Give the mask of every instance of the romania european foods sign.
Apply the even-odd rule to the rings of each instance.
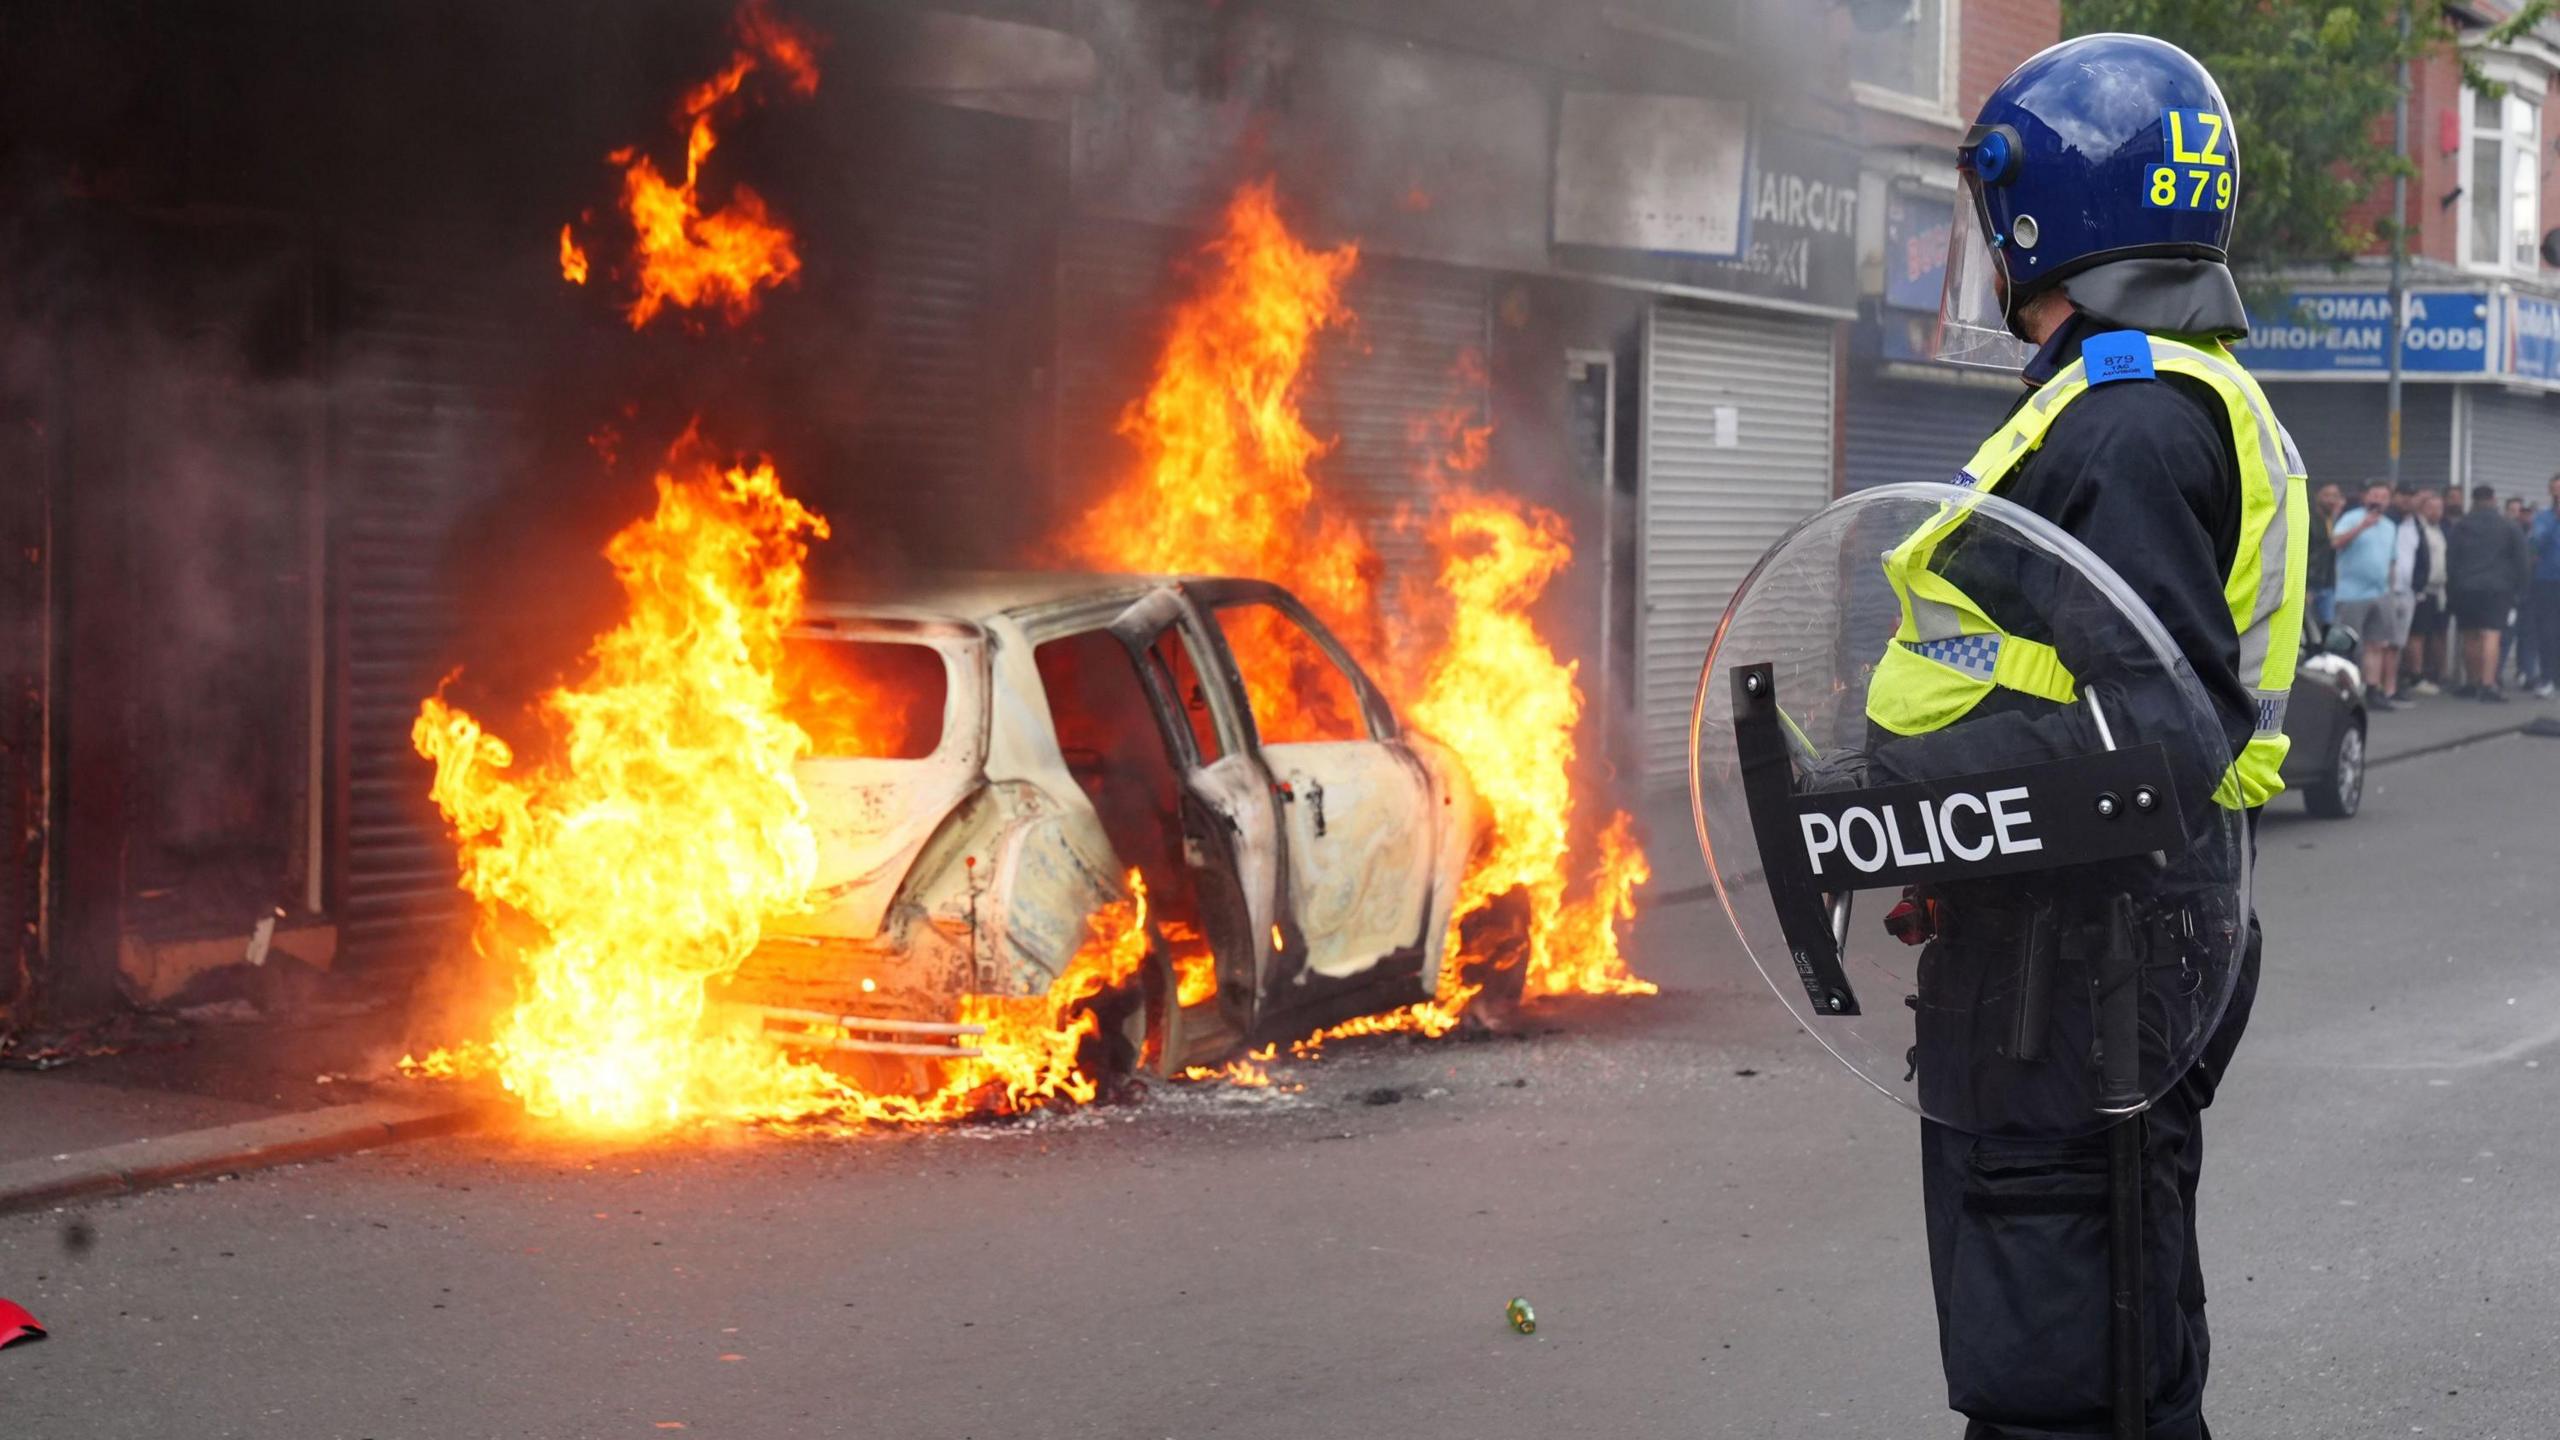
[[[2251,336],[2232,348],[2248,369],[2257,374],[2387,374],[2392,313],[2388,293],[2380,290],[2293,291],[2287,303],[2251,312]],[[2409,293],[2401,348],[2404,372],[2425,374],[2480,374],[2492,370],[2490,296],[2481,292]]]

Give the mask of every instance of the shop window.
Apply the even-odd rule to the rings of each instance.
[[[1850,48],[1851,72],[1864,100],[1894,108],[1938,113],[1951,109],[1949,39],[1954,30],[1956,0],[1911,0],[1900,6],[1880,0],[1851,5]]]
[[[2540,222],[2539,157],[2542,127],[2538,79],[2529,86],[2510,82],[2505,94],[2496,96],[2473,92],[2469,97],[2467,136],[2469,159],[2465,179],[2468,231],[2467,258],[2476,267],[2530,271],[2536,268]]]

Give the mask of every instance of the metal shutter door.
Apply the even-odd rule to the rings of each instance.
[[[1432,496],[1422,477],[1441,433],[1431,422],[1455,411],[1471,426],[1486,423],[1489,312],[1484,277],[1472,271],[1364,256],[1343,297],[1357,319],[1353,328],[1323,338],[1307,389],[1307,419],[1314,432],[1335,442],[1318,467],[1320,482],[1360,520],[1382,561],[1383,595],[1391,597],[1406,577],[1427,585],[1434,578],[1425,526],[1395,526],[1398,510],[1426,513]]]
[[[338,917],[349,957],[367,961],[420,955],[438,948],[461,907],[454,850],[428,794],[430,768],[413,752],[409,733],[422,698],[434,692],[447,656],[455,604],[442,563],[464,480],[490,473],[516,420],[509,361],[516,348],[512,311],[497,289],[447,257],[477,253],[470,245],[443,247],[413,240],[362,239],[347,246],[335,344],[365,358],[367,378],[343,383],[332,411],[332,461],[339,504],[333,584],[342,599],[340,640]]]
[[[2360,383],[2262,383],[2272,407],[2302,454],[2312,487],[2332,481],[2342,484],[2354,504],[2355,492],[2363,482],[2388,475],[2388,423],[2383,385]],[[2430,384],[2404,387],[2403,476],[2421,485],[2441,486],[2450,478],[2452,385]]]
[[[2560,467],[2560,394],[2524,394],[2478,386],[2469,390],[2465,429],[2468,464],[2464,487],[2481,484],[2495,485],[2501,498],[2522,497],[2539,504],[2546,502],[2548,481]]]
[[[1739,311],[1712,311],[1662,304],[1647,316],[1642,394],[1639,572],[1639,707],[1647,785],[1684,783],[1690,712],[1705,651],[1731,594],[1760,555],[1791,526],[1826,503],[1832,494],[1833,348],[1829,325]],[[1734,409],[1733,445],[1717,448],[1717,409]]]
[[[1387,597],[1403,574],[1429,580],[1427,538],[1419,526],[1396,530],[1397,510],[1428,504],[1424,472],[1432,443],[1417,428],[1453,409],[1482,425],[1490,408],[1485,365],[1490,321],[1485,277],[1463,269],[1364,256],[1342,296],[1356,321],[1320,335],[1301,380],[1300,399],[1308,429],[1332,445],[1311,467],[1320,493],[1355,516],[1381,558]],[[1133,223],[1087,220],[1069,232],[1061,262],[1060,461],[1076,494],[1088,472],[1108,477],[1129,461],[1129,450],[1111,432],[1124,409],[1144,395],[1174,306],[1191,296],[1207,237]]]
[[[1062,235],[1059,258],[1057,411],[1054,428],[1061,494],[1072,504],[1103,491],[1131,462],[1132,452],[1115,432],[1122,413],[1142,396],[1166,333],[1171,302],[1186,289],[1186,267],[1196,264],[1202,236],[1134,222],[1086,218],[1073,223]]]
[[[938,106],[906,110],[901,131],[912,151],[879,196],[868,196],[870,232],[860,261],[869,271],[865,309],[872,321],[862,349],[871,367],[852,425],[860,484],[894,473],[900,488],[937,511],[983,517],[976,526],[931,532],[939,563],[996,564],[1012,529],[999,521],[1024,503],[1016,425],[1025,399],[1018,372],[1027,370],[1009,315],[1022,301],[1023,263],[1016,249],[1032,233],[1025,214],[1033,184],[1023,173],[1037,136],[1026,122]]]
[[[1848,376],[1841,415],[1844,486],[1850,492],[1886,483],[1948,480],[2003,421],[2021,390],[2015,384],[1999,387],[1884,377],[1858,366]]]
[[[50,512],[57,483],[56,436],[63,431],[41,407],[8,407],[5,438],[0,438],[0,473],[12,477],[0,487],[0,1038],[26,1017],[18,1008],[41,957],[37,946],[45,931],[44,862],[51,845],[47,767],[48,631],[57,621],[51,610],[53,527]]]

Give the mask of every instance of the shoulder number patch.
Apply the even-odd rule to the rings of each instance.
[[[2139,330],[2121,330],[2092,336],[2083,341],[2081,351],[2087,383],[2093,386],[2117,381],[2155,379],[2155,374],[2149,337]]]

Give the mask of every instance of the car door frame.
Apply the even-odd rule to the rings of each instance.
[[[1289,929],[1286,838],[1278,819],[1267,766],[1251,741],[1251,721],[1212,623],[1173,585],[1152,590],[1121,612],[1108,627],[1130,656],[1178,772],[1182,791],[1180,822],[1188,869],[1231,892],[1212,903],[1213,892],[1202,894],[1202,927],[1209,940],[1218,980],[1216,1002],[1226,1022],[1251,1040],[1263,1029],[1274,928]],[[1180,696],[1173,694],[1150,653],[1156,639],[1173,629],[1184,632],[1223,752],[1217,761],[1204,761]]]
[[[1223,605],[1268,604],[1301,627],[1350,681],[1371,739],[1412,769],[1428,798],[1436,793],[1428,770],[1404,742],[1401,724],[1384,695],[1337,637],[1288,590],[1267,581],[1225,578],[1181,580],[1179,590],[1211,643],[1220,681],[1241,724],[1243,741],[1274,804],[1272,835],[1278,882],[1275,893],[1285,945],[1266,957],[1254,1039],[1290,1038],[1339,1021],[1429,998],[1424,977],[1437,972],[1428,962],[1437,940],[1431,933],[1432,905],[1421,906],[1421,933],[1361,972],[1338,978],[1308,972],[1302,964],[1308,949],[1297,926],[1291,893],[1287,827],[1278,822],[1275,805],[1288,802],[1280,781],[1263,750],[1248,691],[1215,613]],[[1439,857],[1432,856],[1421,872],[1430,876]]]

